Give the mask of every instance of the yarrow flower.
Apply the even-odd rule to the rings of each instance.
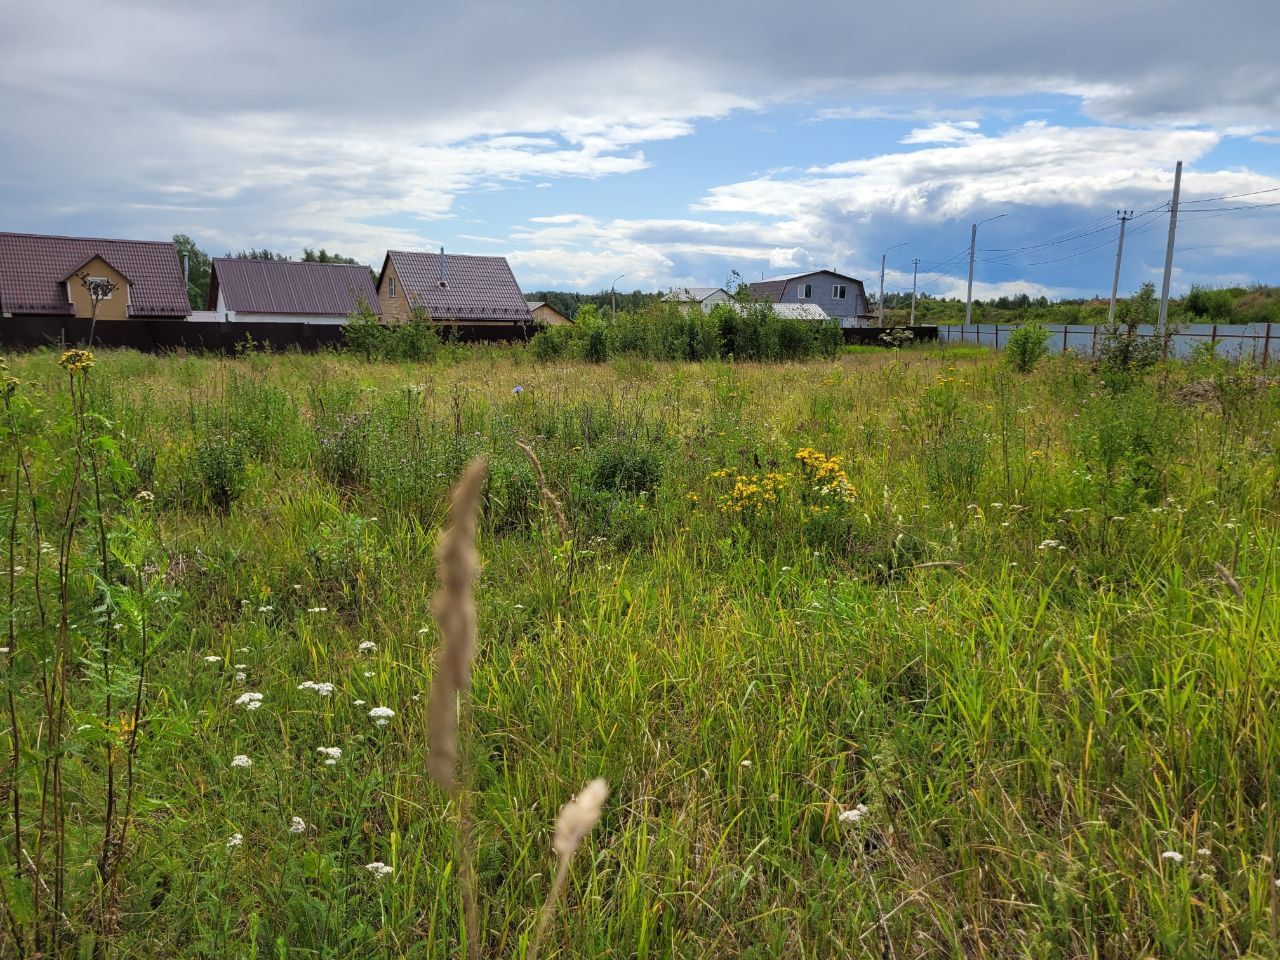
[[[368,716],[373,719],[376,725],[381,726],[387,725],[391,719],[395,716],[395,712],[391,708],[379,706],[373,708],[368,712]]]
[[[367,640],[361,642],[358,647],[359,652],[373,652],[377,650],[377,643]]]
[[[244,709],[251,711],[259,709],[262,705],[264,694],[256,692],[246,692],[238,697],[235,702],[235,705],[244,707]]]
[[[203,658],[205,662],[214,663],[222,661],[222,657],[214,655],[210,655]]]
[[[290,820],[289,832],[293,834],[300,834],[304,832],[307,826],[305,821],[300,817],[296,816],[292,816]]]
[[[246,755],[235,755],[231,761],[231,766],[234,768],[248,768],[252,766],[253,762],[251,758]]]
[[[335,688],[334,684],[326,682],[306,681],[298,685],[297,690],[309,689],[314,691],[322,697],[327,697],[331,695]]]
[[[226,847],[229,849],[240,846],[243,842],[243,835],[238,832],[234,832],[226,841]]]
[[[365,865],[365,869],[374,876],[375,879],[381,879],[386,876],[390,875],[393,871],[391,867],[379,861],[375,861]]]
[[[319,613],[327,611],[327,607],[321,606],[307,608],[309,613]]]
[[[316,752],[325,757],[324,763],[331,766],[336,764],[342,757],[344,751],[339,747],[318,747]]]
[[[152,503],[155,499],[155,494],[147,490],[142,490],[136,494],[135,499],[140,502],[147,503]]]
[[[1165,851],[1161,854],[1161,859],[1167,861],[1177,864],[1181,864],[1184,860],[1184,856],[1179,852],[1171,850]]]
[[[857,823],[864,819],[869,813],[869,809],[865,804],[859,803],[855,807],[841,812],[838,817],[839,822],[846,823]]]

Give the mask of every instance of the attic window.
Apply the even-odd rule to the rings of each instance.
[[[798,292],[798,299],[812,299],[812,284],[807,283],[801,285]]]
[[[846,285],[842,284],[833,285],[833,299],[842,300],[846,299]]]
[[[114,286],[108,278],[102,277],[89,277],[87,281],[87,289],[91,297],[95,297],[100,300],[108,300],[112,299],[114,291]]]
[[[396,284],[394,275],[388,278],[388,296],[392,298],[396,297]]]

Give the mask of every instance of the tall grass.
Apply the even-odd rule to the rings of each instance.
[[[1277,531],[1280,392],[1247,370],[1223,370],[1221,403],[1179,399],[1184,367],[1113,381],[1068,356],[1014,377],[993,357],[921,347],[790,364],[535,363],[521,350],[444,354],[431,365],[363,362],[338,356],[152,357],[106,351],[72,382],[47,351],[10,359],[0,518],[6,538],[6,625],[0,953],[6,956],[375,956],[990,957],[1275,955],[1277,910]],[[453,623],[480,645],[468,672],[453,671],[435,583],[463,602]],[[222,442],[240,454],[210,470],[196,451]],[[449,490],[479,456],[489,477],[467,471],[465,512]],[[456,767],[441,740],[456,716]],[[448,580],[454,547],[471,574]]]

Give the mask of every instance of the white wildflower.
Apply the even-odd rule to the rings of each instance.
[[[869,813],[869,809],[864,803],[859,803],[855,807],[841,812],[838,817],[839,822],[846,823],[857,823],[864,819]]]
[[[318,613],[327,612],[327,607],[321,606],[317,606],[308,608],[307,612],[312,613]]]
[[[391,708],[381,706],[372,708],[367,715],[379,726],[384,726],[388,724],[391,718],[395,717],[395,713]]]
[[[363,706],[368,702],[362,699],[358,699],[352,702],[356,706]]]
[[[740,762],[740,766],[745,767],[749,767],[753,766],[753,762],[749,759],[744,759]]]
[[[237,672],[234,677],[235,681],[240,682],[244,682],[248,675],[244,672]]]
[[[1161,859],[1167,861],[1177,864],[1181,864],[1184,860],[1184,856],[1179,852],[1171,850],[1165,851],[1161,854]]]
[[[376,673],[373,671],[364,671],[361,675],[365,678],[372,678],[376,676]]]
[[[246,755],[241,754],[233,757],[231,761],[231,766],[234,768],[248,768],[252,766],[253,762],[251,758]]]
[[[1038,549],[1045,550],[1060,547],[1060,541],[1052,539],[1046,539],[1040,543]]]
[[[221,662],[222,657],[214,655],[210,655],[203,658],[205,662],[212,663]]]
[[[325,758],[324,763],[331,766],[336,764],[342,757],[343,752],[341,747],[318,747],[316,752]]]
[[[266,613],[274,611],[274,606],[268,605],[258,606],[258,613]]]
[[[240,846],[243,842],[243,835],[238,832],[234,832],[226,841],[226,847],[229,849]]]
[[[247,664],[241,663],[237,663],[233,665],[234,669],[239,670],[243,670],[247,668]]]
[[[369,640],[361,642],[358,646],[358,651],[363,653],[366,652],[375,652],[377,649],[377,644]]]
[[[235,705],[244,707],[247,710],[251,711],[259,709],[262,705],[264,694],[256,692],[246,692],[238,697],[235,702]]]
[[[305,821],[300,817],[296,816],[292,816],[290,820],[289,832],[293,834],[300,834],[304,832],[307,826]]]
[[[386,876],[390,875],[393,871],[391,867],[379,861],[375,861],[366,865],[365,869],[377,879],[381,879]]]
[[[327,682],[305,681],[298,685],[297,689],[301,690],[306,689],[312,690],[322,697],[327,697],[332,694],[335,688],[334,684]]]

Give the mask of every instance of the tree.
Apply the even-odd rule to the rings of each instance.
[[[178,234],[173,237],[173,242],[177,246],[180,262],[185,261],[187,273],[187,293],[191,310],[201,310],[206,309],[211,270],[211,258],[207,253],[199,248],[191,237],[185,234]]]
[[[241,250],[234,253],[227,252],[226,257],[230,259],[241,259],[267,261],[287,261],[292,258],[284,254],[273,252],[266,248],[260,250],[252,248],[248,250]]]
[[[359,263],[355,258],[348,257],[337,254],[330,254],[322,247],[318,251],[304,247],[302,261],[307,262],[346,264],[355,265]]]

